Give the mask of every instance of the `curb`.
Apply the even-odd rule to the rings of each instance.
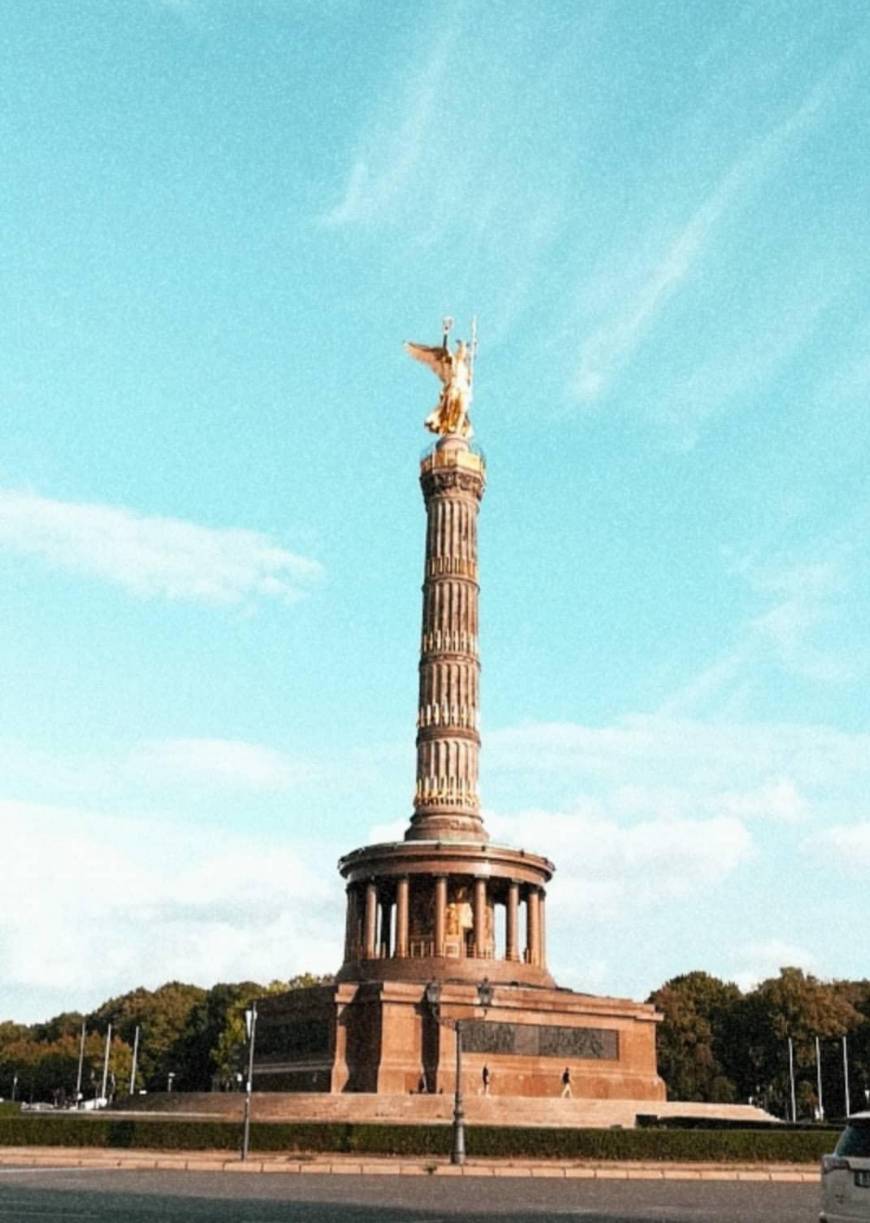
[[[531,1178],[676,1181],[743,1181],[777,1183],[818,1183],[819,1173],[817,1165],[752,1165],[605,1163],[583,1163],[545,1162],[505,1163],[472,1160],[460,1167],[434,1159],[409,1162],[388,1158],[330,1158],[294,1159],[281,1156],[249,1158],[246,1162],[221,1152],[185,1153],[151,1152],[142,1150],[111,1154],[87,1149],[6,1148],[0,1149],[0,1171],[6,1167],[82,1168],[96,1170],[169,1170],[195,1172],[219,1172],[239,1174],[332,1175],[399,1175],[403,1176]]]

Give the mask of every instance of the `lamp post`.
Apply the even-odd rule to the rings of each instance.
[[[795,1080],[794,1055],[793,1040],[791,1036],[787,1037],[790,1092],[791,1116],[792,1123],[796,1125],[797,1119],[796,1091]]]
[[[849,1076],[848,1047],[847,1042],[847,1037],[844,1033],[842,1037],[842,1048],[844,1075],[845,1115],[847,1119],[851,1111]]]
[[[167,1076],[167,1093],[171,1093],[173,1089],[173,1083],[177,1073],[170,1071]]]
[[[245,1011],[245,1017],[248,1040],[248,1067],[244,1106],[244,1116],[241,1161],[247,1160],[250,1138],[251,1105],[257,1017],[257,1003],[255,999],[251,1004],[251,1008]]]
[[[75,1101],[76,1109],[80,1108],[83,1099],[82,1088],[83,1070],[86,1035],[86,1021],[83,1020],[81,1028],[77,1074]]]
[[[101,1107],[105,1107],[107,1102],[107,1097],[109,1065],[111,1051],[112,1029],[112,1025],[110,1022],[107,1027],[100,1098],[101,1100]]]
[[[446,1018],[441,1016],[440,1009],[441,988],[439,982],[431,981],[426,988],[425,997],[435,1021],[440,1025],[454,1030],[456,1054],[452,1144],[450,1160],[453,1165],[464,1165],[466,1156],[465,1149],[465,1124],[462,1091],[462,1034],[464,1021],[459,1018]],[[487,977],[477,987],[478,1003],[485,1013],[492,1003],[494,990]]]
[[[137,1023],[135,1030],[129,1089],[130,1096],[135,1095],[135,1087],[137,1071],[139,1043],[140,1035],[140,1027]]]

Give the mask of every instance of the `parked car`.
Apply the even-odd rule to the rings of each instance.
[[[820,1223],[853,1223],[857,1220],[870,1221],[870,1112],[862,1112],[851,1116],[837,1143],[834,1153],[823,1157],[821,1167],[822,1210],[819,1217]]]

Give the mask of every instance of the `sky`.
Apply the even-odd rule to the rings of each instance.
[[[480,327],[473,422],[489,468],[481,519],[482,801],[490,835],[555,860],[547,917],[551,970],[563,986],[641,998],[673,975],[699,968],[748,987],[788,963],[828,978],[865,976],[870,903],[870,567],[870,208],[870,14],[864,1],[722,3],[673,0],[447,0],[399,5],[349,0],[0,0],[0,873],[0,1016],[29,1022],[162,981],[264,980],[338,969],[345,920],[337,857],[372,840],[400,838],[411,812],[424,519],[417,474],[438,383],[403,353],[402,340],[438,343],[442,315]]]

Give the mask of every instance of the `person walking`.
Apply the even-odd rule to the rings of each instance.
[[[491,1074],[488,1065],[484,1064],[482,1071],[482,1094],[487,1097],[490,1093]]]
[[[561,1077],[562,1086],[561,1095],[562,1098],[568,1098],[572,1097],[571,1078],[571,1074],[570,1067],[566,1066]]]

